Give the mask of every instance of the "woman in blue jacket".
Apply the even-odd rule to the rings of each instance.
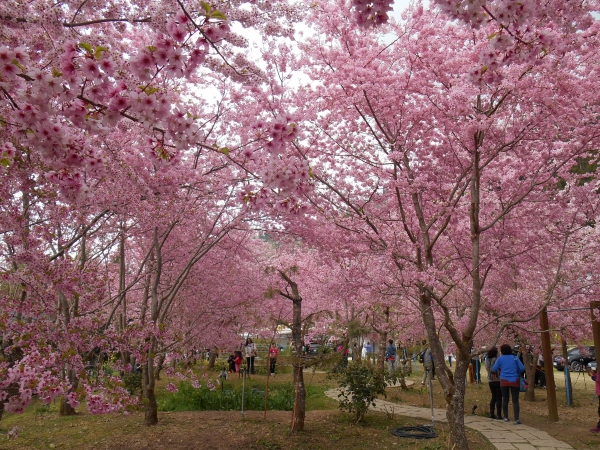
[[[502,404],[504,421],[509,422],[508,413],[509,391],[512,398],[515,424],[521,424],[519,417],[520,410],[519,406],[520,378],[521,374],[525,372],[525,368],[519,359],[513,355],[511,346],[507,344],[503,344],[500,349],[502,355],[497,359],[492,368],[494,372],[500,372],[500,383],[502,394]]]

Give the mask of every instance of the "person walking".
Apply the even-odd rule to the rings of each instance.
[[[388,363],[388,368],[389,374],[391,377],[396,369],[396,365],[397,353],[396,348],[393,343],[394,341],[390,338],[389,343],[389,344],[386,349],[385,358]]]
[[[512,399],[513,406],[514,420],[514,424],[521,424],[520,417],[519,397],[520,389],[520,382],[521,374],[525,372],[525,368],[523,364],[512,352],[511,346],[507,344],[503,344],[500,349],[501,355],[496,361],[492,367],[492,371],[496,372],[500,372],[500,383],[502,394],[502,405],[504,421],[509,422],[508,412],[509,394]]]
[[[425,351],[422,354],[422,359],[423,367],[424,371],[422,379],[422,386],[429,382],[430,379],[434,379],[434,375],[433,370],[434,366],[433,362],[433,358],[430,347],[427,347]]]
[[[248,337],[245,344],[245,355],[247,363],[247,370],[249,374],[255,374],[254,366],[254,362],[256,355],[257,357],[256,347],[252,339]]]
[[[485,363],[486,371],[487,369],[488,382],[492,397],[490,403],[490,418],[499,420],[503,419],[501,412],[502,404],[502,393],[500,383],[500,379],[498,373],[493,371],[492,368],[496,361],[498,356],[498,350],[495,346],[488,351]]]
[[[274,341],[269,349],[270,371],[270,373],[273,377],[275,374],[275,368],[278,356],[279,351],[275,342]]]

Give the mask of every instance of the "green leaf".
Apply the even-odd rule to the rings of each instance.
[[[312,167],[309,166],[308,171],[309,176],[314,179],[315,177],[313,172]]]
[[[94,51],[94,55],[96,59],[100,59],[102,55],[102,53],[108,51],[108,48],[107,48],[103,46],[97,46]]]
[[[229,151],[228,147],[223,147],[219,149],[219,153],[220,152],[226,155],[227,156],[229,156],[230,150]]]
[[[146,47],[148,51],[153,52],[157,50],[157,47],[150,45]]]
[[[24,67],[21,65],[17,59],[14,59],[10,62],[14,65],[18,67],[23,71],[25,71]]]
[[[495,32],[491,34],[487,37],[488,39],[488,40],[492,39],[499,33]]]
[[[217,10],[216,10],[211,13],[211,18],[214,18],[223,20],[227,20],[227,18],[224,13],[221,12]]]
[[[8,168],[10,165],[10,160],[6,158],[2,158],[4,159],[0,159],[0,166],[1,164],[4,168]]]
[[[205,11],[207,15],[209,15],[212,8],[211,7],[208,3],[201,1],[203,2],[200,2],[202,7]]]
[[[159,88],[151,86],[145,86],[141,85],[139,86],[138,86],[142,91],[148,95],[151,95],[159,91]]]
[[[91,54],[92,53],[92,48],[90,44],[83,42],[82,42],[78,44],[79,47],[85,50]]]
[[[62,76],[64,74],[61,72],[57,70],[59,69],[53,68],[52,68],[52,74],[54,78],[57,78]]]

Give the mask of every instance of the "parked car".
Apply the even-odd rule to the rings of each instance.
[[[571,371],[576,372],[584,371],[589,362],[596,361],[595,346],[584,346],[582,347],[576,347],[568,351],[567,355],[568,357],[568,362],[561,356],[556,356],[554,359],[553,364],[556,369],[560,371],[564,370],[566,363],[569,366]]]
[[[320,343],[316,342],[311,342],[308,348],[308,353],[311,355],[316,355],[320,353],[321,346]]]

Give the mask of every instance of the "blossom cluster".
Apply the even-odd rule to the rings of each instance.
[[[538,3],[534,0],[525,0],[517,2],[510,0],[435,0],[440,9],[454,19],[458,19],[470,24],[475,28],[482,26],[489,17],[489,13],[493,14],[494,18],[501,24],[505,26],[511,25],[517,28],[524,26],[536,16],[540,8]]]
[[[97,385],[93,386],[86,383],[84,388],[88,411],[93,414],[106,414],[125,410],[129,406],[137,404],[138,400],[136,396],[131,396],[123,386],[121,381],[115,377],[110,377],[113,379],[103,385]]]
[[[6,94],[0,105],[7,107],[6,123],[18,133],[24,145],[33,149],[49,169],[46,179],[57,184],[62,195],[70,200],[86,197],[88,192],[86,185],[104,175],[106,163],[98,150],[98,143],[91,140],[95,137],[107,137],[123,119],[140,124],[148,131],[148,152],[160,165],[177,161],[177,154],[198,142],[198,125],[179,99],[179,89],[172,89],[170,82],[175,79],[189,79],[206,59],[210,46],[216,46],[228,36],[230,28],[225,16],[213,9],[209,14],[199,14],[197,22],[193,23],[185,12],[179,11],[167,20],[166,25],[143,39],[133,39],[135,48],[124,52],[120,43],[110,46],[108,39],[102,42],[92,35],[83,34],[85,40],[66,39],[61,46],[54,47],[51,63],[39,59],[39,54],[24,46],[18,47],[0,46],[0,87]],[[0,161],[6,167],[14,155],[9,143],[0,148]],[[150,45],[139,45],[144,41]]]
[[[388,12],[392,11],[393,0],[352,0],[352,4],[354,12],[354,15],[357,25],[363,28],[374,27],[388,22]]]
[[[5,410],[16,413],[22,413],[27,405],[32,401],[34,395],[47,404],[60,397],[71,388],[70,383],[66,380],[60,378],[53,369],[56,361],[56,355],[51,351],[47,353],[35,349],[26,355],[16,364],[11,367],[5,362],[0,368],[0,401],[4,402]],[[18,387],[18,394],[10,395],[8,390],[12,387]]]

